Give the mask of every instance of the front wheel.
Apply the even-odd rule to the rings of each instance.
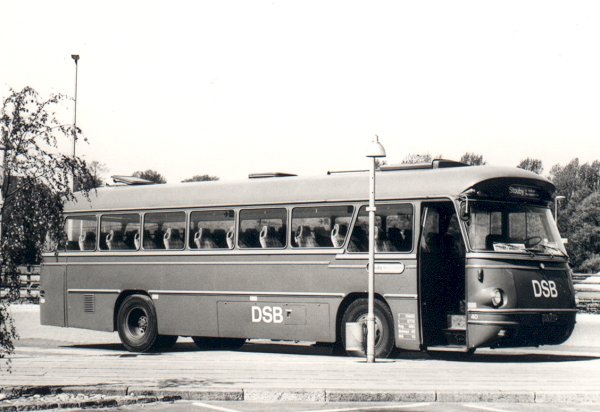
[[[118,333],[123,344],[128,351],[135,352],[148,352],[153,348],[158,338],[158,333],[156,316],[156,312],[152,301],[148,296],[142,295],[131,295],[126,298],[119,309],[117,321]]]
[[[375,328],[375,358],[387,358],[392,352],[394,348],[393,318],[392,314],[386,304],[376,299],[374,302]],[[368,299],[360,298],[351,303],[346,310],[342,318],[341,331],[341,339],[344,349],[346,342],[346,323],[359,322],[366,322],[368,311]],[[362,357],[366,356],[366,342],[364,342],[363,349],[356,351],[345,351],[350,356]]]
[[[192,337],[194,342],[198,348],[202,349],[211,350],[235,350],[241,348],[245,343],[247,339],[239,338],[227,338],[205,337]]]

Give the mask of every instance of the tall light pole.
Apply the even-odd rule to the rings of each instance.
[[[371,363],[375,362],[375,328],[374,299],[375,251],[375,213],[376,209],[375,204],[375,166],[377,158],[381,158],[386,156],[385,150],[379,142],[378,136],[376,134],[370,146],[366,157],[371,158],[369,167],[370,173],[370,181],[369,206],[367,210],[369,214],[369,247],[368,270],[368,303],[367,326],[367,362]]]
[[[559,200],[562,200],[566,198],[565,196],[559,195],[555,197],[555,208],[554,213],[555,221],[557,224],[558,210]]]
[[[71,56],[75,63],[75,85],[74,104],[74,108],[73,131],[73,146],[72,155],[74,161],[76,154],[77,126],[76,120],[77,122],[77,96],[78,74],[78,65],[79,55],[73,53]],[[76,178],[73,172],[73,191],[76,191],[77,185]]]

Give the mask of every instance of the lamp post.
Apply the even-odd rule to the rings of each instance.
[[[559,200],[562,200],[566,198],[565,196],[559,195],[555,197],[555,208],[554,213],[555,221],[557,224],[558,210]]]
[[[77,128],[76,124],[77,118],[77,96],[78,74],[78,65],[79,55],[73,53],[71,56],[75,63],[75,85],[74,104],[74,108],[73,131],[73,148],[72,152],[73,160],[75,159],[76,153]],[[73,191],[77,191],[77,183],[73,172]]]
[[[369,247],[368,270],[368,303],[367,326],[367,362],[371,363],[375,362],[375,327],[374,300],[375,248],[375,213],[376,209],[375,204],[375,164],[377,158],[381,158],[386,156],[385,150],[379,142],[378,136],[376,134],[370,146],[366,157],[371,158],[369,167],[370,173],[370,178],[369,206],[367,210],[369,214]]]

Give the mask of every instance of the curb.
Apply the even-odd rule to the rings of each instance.
[[[537,391],[442,390],[404,391],[393,390],[369,391],[341,389],[258,388],[212,388],[200,387],[159,388],[139,386],[112,386],[40,386],[36,387],[20,386],[0,388],[0,394],[15,396],[51,395],[64,393],[121,397],[126,399],[109,399],[78,402],[78,405],[68,407],[97,407],[118,406],[134,403],[142,403],[181,400],[210,401],[243,401],[266,402],[292,401],[317,402],[448,402],[456,403],[463,402],[526,403],[549,404],[553,403],[600,404],[600,391],[569,391],[559,392]],[[9,404],[0,404],[0,411],[11,410]],[[42,401],[30,403],[37,409],[41,409],[38,405],[46,405]],[[48,406],[56,408],[56,402],[52,402],[52,406]],[[62,403],[60,407],[67,407]]]

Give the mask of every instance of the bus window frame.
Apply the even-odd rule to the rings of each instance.
[[[140,246],[137,250],[141,252],[147,252],[151,253],[169,251],[182,251],[187,250],[188,243],[187,240],[187,231],[189,228],[189,217],[190,213],[188,209],[159,209],[157,210],[145,210],[140,212],[142,220],[141,219],[140,234]],[[183,248],[173,249],[147,249],[143,247],[144,241],[144,231],[145,219],[147,214],[172,213],[181,213],[182,211],[185,215],[184,227],[186,231],[184,238],[184,244]]]
[[[526,253],[516,253],[508,251],[499,251],[476,249],[472,247],[469,239],[467,222],[461,220],[460,225],[467,248],[467,253],[480,254],[492,254],[497,258],[501,255],[506,255],[512,259],[516,258],[523,259],[532,259],[534,260],[551,256],[555,259],[557,258],[568,259],[568,257],[558,255],[554,255],[541,252],[537,253],[536,256],[532,256]],[[469,201],[481,201],[499,203],[509,203],[513,204],[535,206],[537,207],[551,209],[550,206],[537,202],[515,201],[497,200],[499,199],[476,198]],[[459,208],[459,199],[456,199],[455,206]]]
[[[429,199],[425,200],[408,200],[404,201],[400,200],[388,200],[376,202],[376,208],[378,205],[401,204],[406,204],[411,206],[412,210],[412,234],[411,251],[393,251],[389,252],[379,251],[375,251],[375,255],[383,255],[387,256],[399,254],[404,255],[415,253],[416,248],[415,241],[420,235],[421,229],[420,224],[418,229],[415,222],[417,210],[420,214],[421,210],[420,204],[425,201],[429,201]],[[355,215],[352,224],[351,230],[348,235],[344,246],[345,253],[353,255],[365,255],[369,253],[368,250],[364,252],[356,251],[349,251],[348,249],[349,243],[357,221],[359,217],[360,210],[363,206],[368,208],[368,203],[359,203],[355,209]],[[450,199],[453,204],[455,199]],[[417,209],[417,202],[419,207]]]
[[[59,242],[56,242],[57,246],[53,252],[46,252],[42,254],[46,254],[49,253],[53,254],[57,253],[61,254],[68,253],[78,254],[87,253],[94,253],[100,251],[99,243],[100,235],[100,213],[89,213],[81,212],[83,213],[68,214],[63,216],[63,233],[66,238],[66,223],[68,219],[77,218],[87,216],[94,216],[96,219],[96,235],[95,246],[94,250],[67,250],[65,245],[65,249],[63,251],[59,246]]]
[[[119,249],[115,250],[107,249],[103,249],[100,247],[101,229],[102,218],[105,216],[118,215],[138,215],[139,221],[139,231],[143,231],[142,219],[143,211],[118,211],[112,212],[100,213],[97,219],[98,225],[98,234],[97,247],[98,247],[96,251],[104,253],[117,253],[121,254],[128,253],[140,252],[142,246],[140,241],[140,247],[132,249]]]
[[[208,248],[204,249],[198,248],[193,248],[190,246],[189,239],[191,233],[187,235],[186,242],[186,246],[185,251],[189,251],[197,253],[216,253],[214,252],[222,253],[230,251],[236,250],[237,246],[237,237],[238,239],[237,229],[238,223],[237,225],[238,214],[239,208],[231,207],[230,208],[224,207],[218,207],[216,208],[201,208],[187,209],[187,229],[190,230],[191,221],[191,217],[192,213],[197,212],[227,212],[232,211],[234,214],[233,218],[234,234],[234,244],[232,248]]]
[[[289,229],[288,249],[293,250],[309,250],[341,251],[345,249],[349,240],[351,231],[350,229],[345,237],[343,244],[339,247],[331,246],[333,247],[308,247],[292,246],[292,215],[294,209],[302,208],[325,207],[352,207],[353,209],[350,217],[349,228],[353,227],[357,212],[359,208],[355,203],[338,203],[340,204],[323,203],[319,204],[303,204],[290,206],[288,211],[290,231]]]
[[[285,205],[273,206],[267,205],[269,206],[256,206],[240,207],[236,208],[236,220],[235,245],[234,249],[227,249],[225,250],[248,251],[261,251],[286,250],[290,247],[290,205]],[[286,217],[282,222],[287,226],[285,240],[286,238],[286,244],[281,247],[270,247],[266,248],[258,247],[240,247],[239,240],[240,240],[241,222],[241,212],[245,210],[264,210],[267,209],[281,209],[285,211]]]

